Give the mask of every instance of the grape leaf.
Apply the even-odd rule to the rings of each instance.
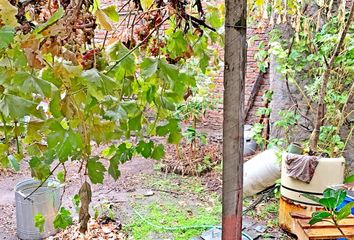
[[[20,87],[21,90],[27,93],[37,93],[43,96],[50,98],[59,89],[52,83],[34,76],[28,73],[24,72],[17,72],[13,78],[12,82],[17,86],[21,86]]]
[[[141,0],[140,3],[141,1],[141,5],[143,9],[143,10],[147,11],[146,10],[150,9],[150,8],[154,2],[154,0]]]
[[[151,77],[153,75],[157,72],[159,63],[158,60],[159,59],[145,58],[144,58],[140,66],[141,68],[141,76],[147,78]]]
[[[174,31],[170,37],[169,41],[167,41],[167,48],[171,57],[174,58],[178,57],[179,56],[184,52],[187,51],[187,42],[183,33],[182,30],[176,30],[175,33]]]
[[[110,160],[110,164],[108,169],[108,173],[112,176],[114,180],[117,180],[119,178],[120,174],[120,172],[118,167],[120,159],[119,159],[118,155],[113,156]]]
[[[96,13],[95,11],[96,19],[97,21],[100,26],[100,28],[105,30],[108,31],[112,31],[113,28],[110,22],[109,21],[108,17],[105,12],[100,9],[97,9]]]
[[[69,211],[63,207],[61,207],[60,210],[56,216],[53,223],[55,229],[64,229],[71,225],[72,225],[73,221],[70,211]]]
[[[131,51],[123,44],[119,41],[117,41],[117,42],[108,46],[107,45],[106,51],[112,61],[118,61],[119,59],[120,63],[117,66],[116,71],[118,71],[120,65],[122,71],[123,69],[125,73],[124,75],[127,76],[133,76],[135,72],[136,67],[134,54],[133,53],[129,54],[126,58],[125,56]],[[121,59],[124,57],[125,57],[122,61]]]
[[[15,171],[19,171],[20,170],[19,159],[17,159],[14,155],[10,155],[8,156],[9,162],[11,166]]]
[[[37,112],[36,108],[37,104],[36,103],[17,96],[9,94],[5,94],[1,100],[0,101],[0,110],[6,117],[10,117],[14,119],[18,119],[22,118],[27,115],[39,115],[35,113]]]
[[[149,142],[146,142],[142,140],[140,140],[136,147],[136,149],[137,153],[141,154],[143,157],[148,158],[152,155],[154,144],[154,142],[150,140]]]
[[[16,17],[18,10],[15,6],[11,5],[9,1],[7,0],[0,0],[0,7],[1,5],[0,12],[0,19],[3,24],[8,25],[14,27],[17,25],[17,21]]]
[[[159,136],[166,136],[168,133],[168,141],[169,143],[178,144],[182,137],[181,130],[179,126],[179,122],[178,119],[169,119],[169,121],[167,124],[159,126],[156,129],[156,134]]]
[[[167,82],[174,83],[172,82],[179,81],[179,74],[178,70],[176,66],[168,63],[167,62],[165,59],[163,59],[159,61],[159,69],[158,74],[161,79]]]
[[[156,160],[159,160],[165,156],[164,146],[161,144],[160,144],[156,146],[153,151],[151,157]]]
[[[55,149],[55,154],[59,159],[61,162],[65,162],[70,157],[75,157],[75,155],[81,152],[83,148],[83,143],[80,135],[72,130],[73,129],[66,130],[58,123],[56,121],[56,124],[51,126],[52,133],[48,134],[47,139],[48,147],[51,149]]]
[[[119,20],[119,15],[117,11],[116,12],[116,7],[112,5],[113,6],[106,7],[108,8],[103,8],[102,10],[110,20],[114,22],[118,22]]]
[[[57,175],[56,177],[60,183],[64,183],[65,181],[65,172],[64,171],[60,171]]]
[[[101,162],[98,162],[98,157],[93,158],[89,159],[87,164],[88,172],[89,177],[92,183],[96,184],[99,183],[103,183],[104,175],[104,173],[106,170],[104,166]]]
[[[37,179],[42,180],[49,176],[51,169],[50,171],[50,166],[40,159],[41,158],[36,157],[32,157],[30,161],[29,160],[29,164],[31,168],[32,176],[36,177]]]
[[[45,218],[41,213],[37,213],[34,217],[34,219],[35,227],[38,228],[39,232],[42,233],[44,232]]]
[[[2,49],[7,48],[9,44],[13,41],[15,33],[15,30],[12,28],[8,26],[4,26],[0,28],[0,49]]]

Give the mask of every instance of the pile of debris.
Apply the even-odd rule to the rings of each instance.
[[[53,236],[46,239],[48,240],[104,240],[127,240],[127,235],[121,232],[122,227],[121,223],[118,222],[109,218],[105,218],[103,219],[92,219],[89,221],[87,233],[85,234],[80,233],[79,228],[79,224],[77,223]]]

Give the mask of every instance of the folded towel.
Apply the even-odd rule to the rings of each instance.
[[[314,156],[310,156],[293,154],[288,153],[285,160],[287,173],[289,176],[301,181],[308,183],[310,183],[311,180],[314,174],[316,168],[318,164],[319,157]]]

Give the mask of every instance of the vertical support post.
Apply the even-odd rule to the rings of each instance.
[[[225,45],[224,88],[224,106],[223,135],[223,204],[222,227],[222,240],[240,240],[242,237],[242,209],[243,165],[243,126],[244,94],[245,69],[246,57],[246,0],[225,0],[226,6],[225,29]]]

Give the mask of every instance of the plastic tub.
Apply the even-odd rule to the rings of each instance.
[[[49,179],[34,193],[29,198],[25,199],[33,190],[39,186],[40,181],[32,179],[28,179],[17,184],[15,188],[16,214],[17,234],[20,239],[27,240],[33,240],[42,239],[50,236],[58,232],[54,229],[53,222],[60,206],[60,199],[62,188],[59,183],[53,179]],[[39,213],[45,217],[44,232],[40,233],[38,228],[35,227],[34,216]]]

